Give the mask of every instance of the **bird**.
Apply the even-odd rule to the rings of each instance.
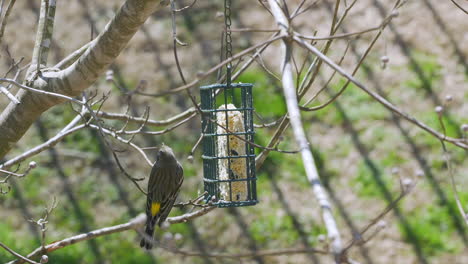
[[[172,149],[170,147],[163,144],[158,151],[157,158],[153,165],[148,183],[147,199],[146,206],[146,213],[147,217],[145,227],[145,232],[146,236],[142,238],[139,246],[148,250],[153,247],[153,242],[152,240],[156,223],[159,227],[163,224],[170,212],[178,195],[184,179],[182,165],[177,160]]]

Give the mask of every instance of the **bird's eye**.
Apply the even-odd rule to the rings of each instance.
[[[163,155],[163,151],[161,149],[158,154],[159,155]]]

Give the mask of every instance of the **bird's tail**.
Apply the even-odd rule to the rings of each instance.
[[[153,240],[154,226],[153,224],[148,222],[146,225],[145,232],[146,236],[142,238],[140,243],[140,247],[145,248],[148,250],[152,248],[153,246]]]

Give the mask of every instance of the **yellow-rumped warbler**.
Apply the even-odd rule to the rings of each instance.
[[[154,230],[156,222],[160,226],[165,221],[171,210],[176,199],[183,181],[183,169],[181,165],[177,160],[171,148],[163,144],[158,153],[156,161],[153,166],[148,183],[146,211],[147,218],[145,232],[149,237],[153,237]],[[147,236],[141,240],[140,245],[142,248],[151,249],[153,245]]]

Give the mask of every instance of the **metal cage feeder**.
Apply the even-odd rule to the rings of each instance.
[[[206,193],[205,199],[220,207],[236,207],[254,205],[258,202],[256,188],[255,153],[253,144],[254,140],[253,109],[252,84],[234,83],[216,84],[200,87],[202,116],[203,154],[204,186]]]

